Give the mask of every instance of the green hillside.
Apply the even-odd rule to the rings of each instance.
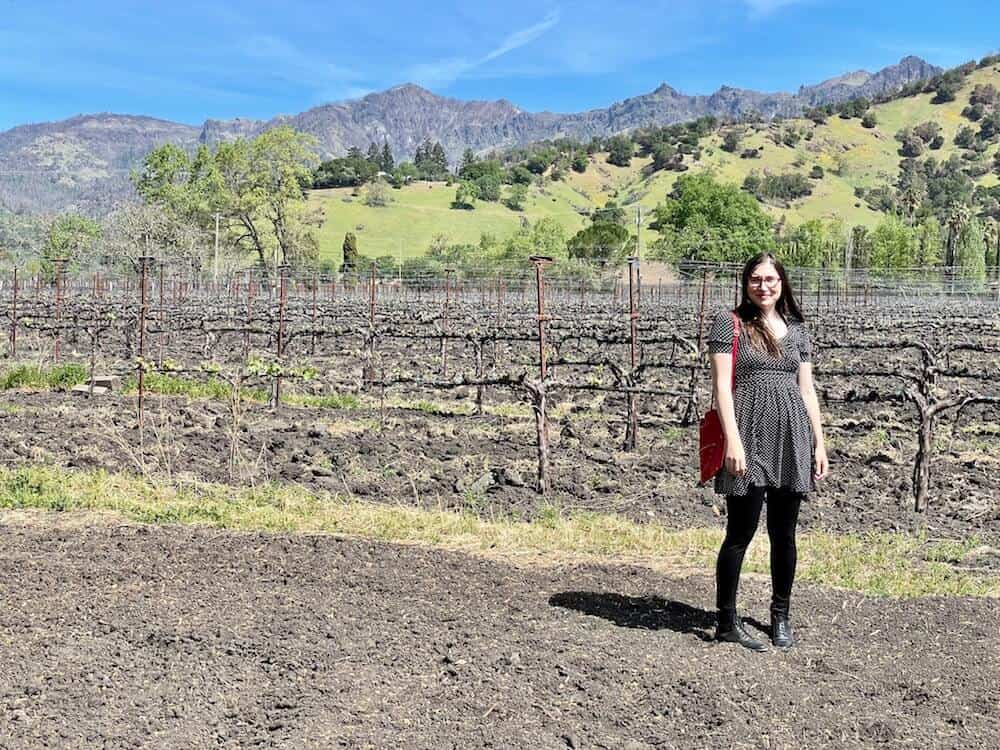
[[[777,220],[783,217],[789,227],[811,219],[841,219],[848,225],[874,226],[885,216],[855,196],[855,188],[872,188],[894,183],[899,171],[899,142],[893,137],[898,130],[932,120],[940,125],[944,143],[939,150],[925,150],[923,155],[942,161],[962,150],[954,144],[954,136],[963,125],[975,125],[961,115],[976,84],[991,84],[1000,90],[1000,66],[992,65],[969,73],[954,101],[933,105],[930,92],[873,106],[878,126],[866,130],[858,118],[844,119],[832,114],[822,125],[804,118],[743,127],[742,142],[733,154],[721,149],[724,129],[702,138],[700,159],[684,158],[691,172],[710,170],[719,180],[742,184],[748,174],[810,173],[815,166],[823,167],[823,178],[810,180],[813,194],[793,202],[763,203],[766,210]],[[312,191],[310,203],[323,209],[325,218],[320,232],[321,256],[338,259],[345,232],[356,232],[360,252],[370,257],[388,255],[404,258],[424,254],[434,237],[444,234],[450,243],[476,243],[483,232],[502,240],[518,230],[523,217],[531,221],[551,216],[571,234],[586,224],[584,213],[613,199],[632,212],[640,205],[648,222],[652,210],[669,193],[680,172],[668,171],[650,172],[651,158],[634,158],[627,169],[607,164],[605,152],[592,155],[585,174],[567,171],[561,181],[543,180],[543,185],[531,185],[523,213],[514,211],[499,203],[478,202],[474,210],[451,209],[456,187],[440,183],[419,182],[390,192],[394,200],[387,207],[373,208],[363,204],[364,187],[354,197],[350,188]],[[977,185],[992,186],[1000,181],[994,170],[976,179]],[[791,128],[802,136],[794,145],[784,145],[782,135]],[[758,148],[760,158],[741,158],[741,151]],[[996,142],[985,153],[991,161],[998,149]]]

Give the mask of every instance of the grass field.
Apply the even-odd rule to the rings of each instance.
[[[609,513],[565,512],[557,507],[541,505],[534,518],[522,520],[480,517],[475,514],[360,501],[334,494],[308,492],[295,485],[272,484],[250,488],[198,482],[175,486],[134,476],[93,471],[71,471],[51,466],[25,466],[17,468],[0,467],[0,509],[33,509],[62,512],[81,511],[112,513],[137,522],[157,524],[191,523],[231,529],[324,533],[516,557],[528,555],[606,561],[610,559],[670,567],[711,569],[722,537],[720,528],[669,529],[657,523],[636,523]],[[813,530],[800,534],[799,579],[876,595],[904,597],[929,596],[999,596],[1000,584],[995,575],[970,573],[948,564],[979,544],[975,541],[932,541],[921,537],[887,533],[835,534]],[[761,574],[769,569],[766,538],[752,546],[745,568]]]
[[[393,203],[381,209],[363,205],[364,188],[356,197],[349,188],[312,191],[309,203],[322,208],[326,217],[320,231],[321,257],[339,261],[345,232],[352,231],[357,235],[359,251],[368,257],[388,256],[406,258],[424,255],[435,236],[445,235],[450,243],[477,243],[484,232],[502,240],[519,230],[523,218],[533,222],[545,216],[557,220],[570,236],[586,224],[583,213],[615,200],[632,214],[641,206],[647,227],[654,207],[671,191],[679,173],[663,171],[648,175],[649,157],[633,159],[629,168],[608,164],[604,152],[592,155],[586,173],[567,172],[562,181],[544,180],[544,186],[531,185],[524,212],[516,212],[499,203],[479,201],[473,210],[451,209],[456,187],[440,183],[419,182],[392,192]],[[748,129],[739,149],[760,148],[761,158],[746,160],[722,150],[719,133],[703,138],[701,160],[690,164],[691,171],[710,171],[720,180],[740,184],[753,170],[761,174],[791,172],[809,173],[813,166],[822,166],[825,177],[815,181],[812,195],[787,205],[764,205],[770,215],[792,227],[812,219],[841,219],[847,224],[873,226],[883,218],[854,195],[855,188],[869,188],[894,182],[900,165],[895,132],[931,120],[940,124],[945,143],[939,151],[924,151],[941,161],[960,151],[952,142],[958,129],[969,122],[960,116],[975,85],[989,82],[1000,89],[1000,67],[988,67],[971,73],[954,101],[936,106],[928,93],[884,103],[874,108],[878,125],[865,130],[858,119],[845,120],[833,115],[821,126],[806,120],[789,120],[758,132]],[[792,147],[775,143],[770,135],[791,127],[813,134]],[[997,174],[990,173],[979,178],[977,183],[988,187],[1000,183]],[[999,147],[992,145],[985,156],[991,160]]]

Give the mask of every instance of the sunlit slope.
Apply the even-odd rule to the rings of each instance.
[[[840,219],[846,224],[876,225],[884,216],[855,196],[855,188],[870,188],[894,183],[900,167],[896,131],[928,121],[938,122],[945,141],[941,149],[923,151],[941,161],[960,151],[954,144],[954,136],[962,125],[978,126],[960,116],[975,85],[991,83],[1000,90],[1000,67],[993,66],[971,72],[953,102],[932,105],[933,94],[920,94],[873,107],[878,125],[871,129],[863,128],[859,119],[844,120],[834,114],[822,125],[803,119],[772,123],[757,131],[747,126],[736,154],[721,149],[721,132],[702,138],[700,159],[696,162],[686,159],[690,172],[711,171],[719,180],[741,184],[752,171],[761,175],[794,172],[809,175],[815,165],[823,168],[823,178],[811,179],[812,195],[795,201],[763,204],[766,211],[791,227],[811,219]],[[605,153],[593,154],[585,174],[567,171],[561,181],[546,180],[543,189],[532,184],[524,212],[514,212],[502,204],[479,201],[473,211],[450,208],[456,189],[441,183],[419,183],[391,191],[394,201],[385,208],[366,207],[361,196],[351,198],[351,189],[313,191],[310,201],[323,207],[326,217],[321,232],[321,254],[338,259],[345,232],[354,231],[364,255],[406,257],[424,254],[434,237],[443,233],[451,243],[477,243],[484,232],[503,240],[517,230],[523,217],[533,221],[548,215],[563,225],[569,235],[585,225],[583,214],[614,199],[628,210],[630,222],[640,206],[647,226],[653,208],[665,198],[681,173],[662,171],[650,174],[650,158],[634,158],[629,168],[607,164]],[[812,135],[790,146],[781,143],[781,134],[789,128]],[[978,185],[997,185],[1000,179],[992,172],[976,179]],[[739,152],[758,148],[760,158],[743,159]],[[999,146],[991,145],[986,157],[992,159]],[[648,233],[645,241],[652,241],[656,234]]]
[[[532,221],[548,215],[560,223],[569,237],[584,225],[584,218],[579,211],[591,208],[587,201],[562,183],[551,183],[541,190],[533,186],[522,211],[513,211],[501,203],[478,201],[473,210],[451,208],[457,187],[439,183],[418,182],[390,192],[393,201],[384,207],[369,207],[363,202],[364,188],[359,196],[353,197],[351,188],[317,190],[310,193],[310,204],[323,208],[324,221],[319,233],[321,258],[340,258],[342,243],[347,232],[355,232],[359,252],[370,257],[390,256],[402,258],[424,255],[436,236],[445,235],[449,243],[478,243],[483,233],[491,234],[502,240],[518,230],[523,215]]]

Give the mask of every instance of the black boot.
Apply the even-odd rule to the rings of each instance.
[[[744,627],[741,619],[732,612],[720,611],[718,625],[715,637],[716,641],[732,642],[754,651],[767,651],[768,647],[765,643],[753,637]]]
[[[778,648],[787,649],[793,646],[795,641],[787,610],[783,609],[771,609],[771,640],[773,645]]]

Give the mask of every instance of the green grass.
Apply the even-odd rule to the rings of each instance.
[[[228,400],[232,398],[232,386],[224,380],[215,376],[211,376],[204,380],[196,380],[168,374],[150,373],[145,378],[145,386],[150,393],[173,396],[185,396],[196,399]],[[352,394],[331,394],[317,395],[286,392],[281,395],[281,403],[291,406],[307,408],[356,409],[361,407],[360,399]],[[258,403],[267,403],[271,397],[267,390],[259,388],[244,388],[241,393],[243,400]],[[137,382],[133,379],[126,384],[126,391],[134,391],[137,387]]]
[[[0,390],[20,389],[57,390],[67,389],[88,381],[88,371],[84,366],[72,363],[47,368],[26,364],[16,366],[0,374]]]
[[[32,365],[20,365],[0,374],[0,390],[21,389],[52,390],[65,389],[87,381],[87,370],[80,364],[67,364],[47,369]],[[170,396],[182,396],[194,399],[209,399],[227,401],[232,397],[232,386],[225,380],[216,376],[199,379],[188,378],[173,374],[152,372],[146,374],[144,385],[148,393]],[[282,403],[292,406],[307,408],[355,409],[362,407],[360,399],[352,394],[327,394],[317,395],[288,392],[282,395]],[[247,402],[267,403],[270,396],[266,390],[259,388],[243,388],[242,398]],[[123,382],[123,393],[134,394],[137,390],[137,377],[131,376]]]
[[[224,380],[215,376],[211,376],[203,380],[196,380],[168,374],[151,372],[146,374],[143,387],[150,393],[173,396],[185,396],[196,399],[230,400],[232,394],[232,386]],[[267,393],[259,389],[243,389],[242,396],[245,401],[265,402],[269,399]],[[128,393],[136,392],[138,386],[136,377],[132,377],[125,382],[124,390]]]
[[[472,552],[515,556],[525,554],[625,560],[675,568],[711,570],[723,533],[718,529],[699,528],[675,531],[654,523],[639,524],[608,514],[566,512],[556,505],[542,504],[532,520],[505,520],[464,513],[356,501],[328,493],[310,493],[297,486],[271,485],[255,488],[235,488],[219,484],[195,483],[176,487],[123,474],[72,471],[36,466],[13,469],[0,467],[0,508],[111,512],[142,523],[190,523],[230,529],[329,533],[394,542],[416,543]],[[921,537],[878,533],[848,536],[809,531],[800,536],[799,579],[876,595],[907,597],[939,595],[1000,596],[1000,577],[957,570],[945,563],[965,548],[953,543],[936,554]],[[749,571],[764,572],[767,568],[767,544],[754,544],[746,562]]]
[[[316,408],[347,409],[358,409],[362,407],[361,399],[352,394],[334,394],[318,395],[289,393],[282,395],[281,402],[293,406]]]
[[[311,191],[309,199],[310,205],[322,207],[326,219],[319,231],[320,257],[340,261],[345,232],[353,232],[357,235],[359,253],[369,257],[391,256],[400,260],[425,255],[435,237],[444,234],[450,244],[478,244],[482,233],[490,234],[501,240],[513,235],[520,226],[522,214],[534,221],[546,215],[555,218],[571,235],[584,225],[584,219],[576,211],[566,191],[556,187],[548,194],[541,194],[536,186],[531,188],[524,212],[515,212],[500,203],[478,201],[474,210],[450,208],[456,189],[443,183],[418,182],[397,190],[390,190],[394,201],[382,209],[365,206],[362,196],[352,197],[350,188]],[[577,202],[584,203],[577,195]]]

